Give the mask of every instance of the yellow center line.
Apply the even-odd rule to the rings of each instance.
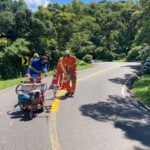
[[[50,117],[49,115],[50,120],[49,124],[50,124],[49,128],[50,136],[50,140],[52,148],[52,150],[61,150],[57,135],[56,122],[56,114],[58,111],[61,97],[65,94],[65,90],[60,90],[62,91],[59,91],[57,95],[52,104],[52,106],[50,110]],[[79,82],[93,77],[98,75],[102,73],[113,69],[119,66],[117,64],[116,66],[108,69],[102,70],[87,76],[81,78],[76,81]]]
[[[77,80],[77,82],[83,81],[82,80],[86,80],[86,79],[92,78],[92,77],[96,76],[102,73],[102,72],[105,72],[106,70],[102,70],[92,74],[81,78]],[[113,68],[109,69],[110,70]],[[108,68],[107,71],[108,71]],[[114,67],[113,67],[114,68]]]
[[[56,129],[56,113],[52,112],[54,113],[50,113],[50,129],[49,127],[50,140],[52,148],[52,150],[60,150],[60,145],[58,141]]]
[[[60,98],[64,95],[65,91],[63,90],[61,90],[57,95],[52,104],[51,110],[49,111],[53,112],[57,112],[59,107],[60,102]]]

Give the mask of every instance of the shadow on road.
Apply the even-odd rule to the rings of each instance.
[[[13,110],[7,112],[7,113],[10,117],[12,119],[20,119],[20,121],[30,121],[30,119],[26,118],[24,114],[25,114],[23,110],[22,111],[19,109],[15,109]],[[36,109],[38,110],[34,111],[33,116],[33,118],[38,117],[36,118],[41,118],[42,117],[47,118],[47,116],[37,116],[38,114],[43,113],[40,109]],[[45,110],[44,108],[45,113],[50,113],[51,105],[49,106],[45,106]]]
[[[118,77],[111,79],[108,80],[112,82],[114,83],[119,84],[120,84],[124,85],[128,79],[133,75],[131,74],[125,74],[123,78]]]
[[[82,105],[79,110],[83,113],[81,114],[88,117],[90,117],[95,120],[100,121],[106,122],[107,121],[113,121],[116,128],[119,128],[126,132],[125,133],[125,134],[127,138],[139,141],[143,143],[144,145],[149,146],[150,146],[150,118],[149,116],[144,109],[139,107],[136,102],[133,102],[128,99],[125,99],[121,97],[115,96],[109,96],[108,102],[99,102],[95,104],[90,104]],[[147,122],[142,122],[142,120],[144,120]]]
[[[150,122],[149,124],[145,124],[140,122],[128,121],[118,121],[116,122],[115,123],[115,127],[122,129],[124,131],[125,131],[126,138],[127,137],[131,139],[136,140],[137,140],[141,142],[143,142],[141,143],[147,146],[150,146]]]
[[[122,67],[127,67],[133,69],[137,71],[140,70],[141,66],[140,62],[139,64],[130,65],[126,65]]]
[[[11,116],[9,117],[12,119],[20,119],[20,121],[24,121],[22,119],[24,116],[23,112],[19,109],[15,109],[15,110],[8,111],[7,114]]]
[[[24,116],[24,112],[19,109],[15,110],[13,110],[6,113],[9,115],[10,115],[10,119],[19,119],[19,121],[24,121],[25,122],[26,121],[30,121],[30,119],[29,119]],[[34,113],[33,119],[36,115]]]
[[[69,98],[74,98],[74,96],[68,96],[62,95],[64,96],[56,96],[55,99],[66,100],[71,99]]]
[[[133,76],[133,72],[135,74],[139,74],[139,72],[141,65],[139,64],[135,64],[137,65],[128,65],[122,66],[120,67],[125,67],[133,69],[132,74],[125,74],[124,77],[120,78],[121,77],[112,78],[114,79],[109,79],[109,81],[110,81],[117,84],[123,84],[121,85],[125,84],[128,79]],[[132,83],[133,83],[134,79],[127,84],[130,84],[126,86],[129,86],[129,88]]]
[[[134,74],[125,74],[123,78],[118,77],[111,79],[108,80],[110,81],[117,84],[125,84],[125,82]],[[126,68],[124,67],[129,68],[133,70],[132,72],[135,74],[138,74],[141,67],[141,64],[135,64],[131,65],[125,65],[120,67]]]
[[[144,149],[146,148],[142,149],[144,148],[135,147],[134,150],[150,150],[148,149]]]

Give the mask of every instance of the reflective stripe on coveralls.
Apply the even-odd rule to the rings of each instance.
[[[35,69],[35,68],[30,65],[29,68],[30,69],[35,72],[39,74],[43,73],[41,72],[43,71],[39,71]]]

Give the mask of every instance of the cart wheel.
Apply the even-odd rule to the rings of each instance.
[[[29,120],[32,120],[33,118],[33,114],[32,110],[25,110],[25,112],[24,117]]]
[[[40,113],[44,112],[44,107],[41,107],[39,110]]]
[[[29,113],[29,119],[32,120],[33,118],[33,112],[31,110]]]

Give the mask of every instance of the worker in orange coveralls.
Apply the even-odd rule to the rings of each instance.
[[[73,96],[76,88],[76,81],[77,77],[76,73],[77,63],[77,58],[75,56],[71,55],[69,51],[67,49],[64,53],[64,56],[59,59],[58,66],[59,69],[57,69],[61,71],[59,72],[63,71],[63,76],[64,74],[62,81],[62,89],[66,88],[67,92],[65,95],[66,96]]]
[[[66,87],[64,83],[63,84],[64,79],[63,81],[64,77],[64,71],[63,67],[61,63],[61,61],[63,57],[59,58],[56,68],[55,67],[54,72],[52,82],[49,88],[49,89],[53,89],[54,91],[55,88],[60,89],[66,89]]]
[[[63,89],[62,84],[64,76],[64,69],[61,63],[63,57],[62,57],[60,58],[59,58],[55,71],[55,76],[56,80],[55,80],[57,84],[56,85],[60,87],[62,88],[60,89]],[[64,86],[64,88],[65,88],[65,87]]]

